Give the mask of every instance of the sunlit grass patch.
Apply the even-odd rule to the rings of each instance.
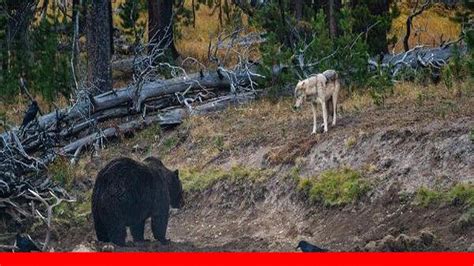
[[[249,168],[240,165],[234,166],[227,170],[219,168],[205,169],[180,169],[180,177],[185,191],[197,192],[202,191],[213,186],[217,181],[226,180],[235,183],[246,182],[244,183],[259,182],[263,182],[273,175],[273,171],[259,169]]]
[[[298,186],[299,189],[309,196],[310,201],[314,203],[319,202],[323,203],[326,206],[340,206],[356,202],[370,190],[370,185],[368,181],[364,179],[360,173],[349,168],[345,168],[341,169],[324,171],[320,176],[307,178],[300,178]]]

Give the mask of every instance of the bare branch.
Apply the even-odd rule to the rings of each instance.
[[[432,0],[425,0],[425,1],[420,8],[420,9],[417,10],[419,0],[417,0],[417,1],[413,9],[411,14],[408,17],[406,23],[406,34],[403,41],[405,53],[409,51],[409,40],[411,32],[412,26],[412,22],[414,18],[422,13],[428,8],[429,8],[432,2]]]

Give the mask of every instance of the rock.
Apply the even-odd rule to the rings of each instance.
[[[474,243],[473,243],[469,246],[471,247],[468,247],[467,251],[472,252],[474,252]]]
[[[429,246],[429,245],[433,244],[434,239],[435,237],[433,233],[429,231],[423,230],[421,233],[420,238],[422,242],[425,246]]]
[[[405,234],[401,234],[396,237],[390,234],[379,240],[370,242],[365,246],[365,250],[370,251],[393,251],[397,252],[410,251],[419,251],[436,250],[442,247],[436,243],[434,234],[429,231],[425,230],[421,231],[419,236],[410,236]]]
[[[104,252],[111,252],[115,251],[115,246],[111,244],[107,244],[103,246],[102,245],[101,251]]]
[[[80,245],[75,246],[72,251],[73,252],[93,252],[95,251],[91,248],[83,244],[78,244]]]
[[[377,245],[376,241],[371,241],[365,245],[364,249],[368,251],[376,251],[377,249]]]
[[[389,234],[394,235],[400,233],[400,230],[395,227],[392,227],[388,229]]]

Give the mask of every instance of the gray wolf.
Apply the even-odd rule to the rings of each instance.
[[[328,110],[330,102],[332,101],[333,117],[332,125],[336,126],[336,120],[337,100],[340,87],[340,81],[339,76],[335,70],[327,70],[322,73],[319,73],[299,82],[298,83],[295,88],[295,95],[296,101],[294,107],[295,110],[299,109],[305,101],[309,101],[311,104],[313,115],[313,129],[312,134],[315,134],[317,129],[316,110],[316,105],[317,103],[321,104],[323,116],[324,133],[328,131],[328,126],[327,122],[328,116]]]
[[[166,237],[170,205],[174,208],[179,208],[184,204],[182,187],[179,177],[178,170],[172,171],[166,168],[160,160],[150,156],[141,163],[128,158],[119,158],[111,161],[99,172],[93,189],[92,200],[92,212],[97,239],[103,242],[111,242],[120,246],[124,246],[126,237],[126,227],[129,226],[134,241],[144,241],[144,228],[146,219],[151,218],[151,225],[154,238],[166,245],[169,241]]]

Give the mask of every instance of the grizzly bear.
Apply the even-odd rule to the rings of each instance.
[[[169,241],[166,236],[170,205],[174,208],[180,208],[183,204],[183,195],[182,186],[178,174],[178,170],[174,171],[168,170],[158,158],[148,157],[141,163],[128,158],[119,158],[111,161],[98,173],[92,195],[92,212],[97,239],[103,242],[111,242],[120,246],[124,246],[126,237],[126,227],[129,226],[134,241],[144,241],[144,227],[146,219],[150,218],[154,238],[166,245]]]

